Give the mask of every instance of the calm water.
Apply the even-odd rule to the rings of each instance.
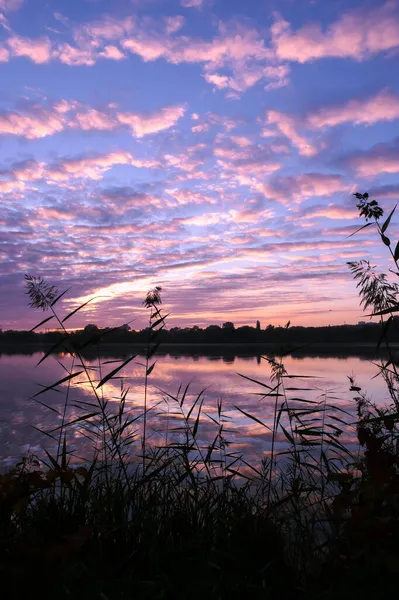
[[[269,384],[270,369],[267,362],[257,357],[212,356],[172,356],[168,354],[160,357],[149,379],[149,404],[154,407],[148,418],[152,443],[163,443],[173,435],[178,436],[173,430],[181,421],[175,402],[166,400],[159,388],[174,396],[180,385],[190,383],[189,392],[185,406],[187,411],[198,393],[205,389],[205,398],[198,436],[204,444],[213,440],[214,426],[209,416],[217,416],[217,399],[223,398],[224,413],[229,420],[226,426],[232,450],[241,450],[250,458],[259,458],[267,452],[270,446],[270,432],[238,412],[235,405],[254,415],[267,424],[271,425],[274,406],[273,399],[262,399],[257,394],[263,390],[251,382],[238,376],[237,372]],[[36,353],[31,355],[0,355],[0,467],[4,468],[30,450],[40,455],[43,445],[51,451],[52,441],[38,432],[34,427],[47,430],[60,424],[60,417],[53,411],[32,401],[32,396],[40,390],[40,385],[49,385],[66,375],[63,365],[69,369],[71,365],[71,358],[64,356],[51,357],[37,367],[42,354]],[[313,389],[305,392],[292,391],[288,394],[314,399],[327,393],[331,403],[354,412],[353,392],[349,392],[348,375],[354,374],[359,385],[368,392],[369,397],[380,405],[390,402],[381,378],[373,378],[377,371],[371,361],[357,357],[290,357],[285,358],[285,367],[290,375],[313,376],[314,379],[292,379],[289,386]],[[124,384],[130,388],[127,398],[127,404],[134,414],[139,415],[143,404],[143,359],[138,357],[123,370]],[[83,414],[73,405],[82,400],[90,402],[92,398],[90,387],[83,377],[78,377],[70,391],[68,419],[72,420]],[[64,403],[67,384],[38,397],[54,409],[60,410]],[[87,440],[81,434],[80,428],[76,425],[70,429],[70,442],[81,456],[90,453]],[[104,387],[104,395],[114,402],[120,394],[121,380],[111,380]],[[348,430],[343,437],[344,443],[350,443],[353,434]],[[115,364],[103,365],[102,375],[114,368]],[[138,441],[140,437],[140,419],[137,428]],[[91,366],[98,367],[98,361],[90,361]]]

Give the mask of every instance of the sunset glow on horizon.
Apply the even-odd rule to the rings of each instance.
[[[0,206],[0,329],[28,329],[45,316],[30,309],[24,291],[24,273],[40,276],[61,290],[72,287],[61,304],[63,312],[96,297],[71,323],[72,330],[91,322],[110,327],[130,321],[134,330],[147,325],[142,301],[148,289],[161,284],[169,327],[217,324],[232,320],[236,326],[262,324],[320,325],[354,323],[363,319],[356,288],[345,262],[365,258],[387,270],[386,252],[371,227],[349,238],[360,225],[354,191],[369,192],[388,213],[399,199],[399,1],[249,0],[81,0],[77,2],[30,0],[0,0]],[[399,212],[389,229],[393,242],[399,239]]]

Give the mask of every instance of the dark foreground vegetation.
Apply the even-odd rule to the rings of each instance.
[[[395,313],[399,312],[398,287],[364,261],[348,264],[358,283],[363,308],[382,319],[380,343],[388,354],[375,373],[384,378],[392,403],[383,410],[372,405],[353,379],[349,380],[355,413],[338,408],[331,399],[308,400],[311,378],[295,378],[284,369],[284,351],[269,359],[270,380],[254,382],[261,402],[274,405],[274,421],[268,425],[237,406],[237,414],[270,431],[271,444],[266,454],[250,464],[242,454],[229,451],[227,420],[220,400],[212,413],[205,413],[203,392],[193,399],[187,388],[165,396],[179,419],[180,427],[164,431],[164,443],[151,445],[146,416],[158,407],[148,403],[147,392],[165,322],[161,307],[161,288],[154,288],[143,302],[150,318],[147,333],[142,410],[138,413],[127,408],[129,389],[121,376],[125,365],[137,358],[134,354],[121,361],[104,361],[96,370],[86,364],[85,350],[98,342],[98,332],[86,339],[75,338],[64,329],[62,344],[68,344],[73,366],[60,381],[40,390],[33,400],[46,405],[46,391],[56,389],[65,395],[63,410],[48,406],[54,413],[54,429],[45,433],[49,449],[40,457],[26,456],[14,470],[0,477],[0,574],[4,598],[166,599],[188,599],[350,598],[382,598],[395,593],[399,568],[399,460],[398,456],[399,380],[395,358],[387,340],[390,328],[396,328]],[[366,195],[358,195],[360,213],[374,226],[394,261],[394,271],[398,273],[399,244],[393,248],[387,234],[392,214],[382,223],[382,209]],[[49,311],[62,330],[65,321],[57,313],[58,291],[42,280],[26,276],[31,305]],[[72,405],[72,386],[82,381],[92,390],[92,400]],[[91,453],[82,459],[72,451],[75,435],[86,436]],[[120,398],[108,398],[105,385],[112,379],[120,379]],[[214,425],[214,436],[204,444],[200,429],[205,418]],[[285,439],[284,450],[277,446],[277,439]],[[358,443],[343,443],[351,434]],[[51,347],[41,360],[51,357]]]

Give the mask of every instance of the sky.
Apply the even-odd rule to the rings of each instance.
[[[0,328],[30,328],[44,316],[28,308],[24,288],[24,273],[40,276],[63,290],[72,286],[60,308],[62,314],[95,297],[85,310],[77,314],[72,326],[80,327],[89,322],[112,326],[129,321],[136,330],[145,324],[145,309],[140,305],[148,289],[161,284],[169,326],[207,325],[232,320],[236,325],[277,324],[314,325],[362,321],[356,288],[345,262],[364,258],[385,266],[385,251],[370,228],[351,238],[347,237],[360,226],[354,191],[369,191],[388,212],[399,198],[399,3],[360,0],[41,0],[0,0]],[[399,236],[399,228],[392,224],[389,233]]]

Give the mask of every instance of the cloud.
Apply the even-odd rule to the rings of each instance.
[[[209,125],[208,123],[201,123],[203,124],[199,124],[192,127],[191,130],[194,133],[203,133],[208,131],[210,126]]]
[[[22,111],[0,111],[0,135],[14,135],[23,137],[30,140],[42,138],[70,129],[79,129],[83,131],[111,131],[123,127],[128,127],[135,136],[139,138],[166,130],[175,125],[185,112],[185,106],[179,105],[164,107],[151,113],[118,112],[114,107],[101,111],[84,105],[73,100],[69,101],[62,99],[46,107],[39,104],[30,104]]]
[[[375,177],[382,173],[389,173],[391,174],[399,172],[399,146],[397,141],[391,144],[382,143],[374,145],[371,149],[348,157],[345,162],[354,170],[357,176],[362,177]]]
[[[138,168],[156,168],[160,166],[157,161],[145,160],[134,157],[131,153],[124,151],[116,151],[110,153],[85,156],[74,158],[60,158],[57,162],[48,164],[31,159],[12,164],[9,168],[0,171],[0,175],[4,180],[0,179],[0,191],[7,192],[24,189],[26,183],[39,180],[50,185],[55,184],[60,184],[78,179],[89,180],[101,180],[107,171],[118,165],[126,165]]]
[[[154,166],[155,163],[134,159],[132,155],[128,152],[119,151],[91,157],[85,157],[77,159],[64,159],[56,165],[50,165],[46,172],[46,177],[52,180],[59,181],[64,181],[72,178],[102,179],[104,172],[116,165],[131,165],[136,167],[147,166]]]
[[[231,97],[236,97],[263,80],[267,90],[287,85],[290,68],[276,59],[274,52],[266,46],[263,36],[256,29],[239,22],[219,23],[217,35],[210,39],[193,38],[185,35],[175,35],[184,25],[184,16],[176,15],[156,20],[148,17],[140,19],[131,17],[119,19],[108,17],[78,26],[73,32],[73,42],[52,42],[47,38],[32,39],[15,36],[10,37],[7,43],[10,49],[10,56],[24,56],[39,64],[55,59],[71,66],[93,66],[98,59],[121,60],[126,56],[116,43],[121,45],[123,49],[139,56],[146,62],[162,58],[172,64],[193,63],[203,64],[203,75],[206,81],[217,89],[227,89]]]
[[[200,8],[208,1],[206,0],[180,0],[180,3],[182,7],[187,8]]]
[[[175,202],[170,205],[176,204],[180,206],[188,204],[197,204],[199,205],[208,203],[211,204],[216,204],[218,199],[208,194],[205,194],[201,192],[197,192],[186,188],[172,188],[170,189],[165,189],[165,191]]]
[[[294,32],[287,21],[278,17],[271,29],[272,41],[277,57],[281,60],[287,60],[302,63],[323,58],[351,58],[357,60],[363,60],[378,53],[396,49],[399,45],[399,16],[396,9],[396,2],[387,2],[379,6],[367,8],[362,7],[343,13],[340,18],[323,30],[319,23],[309,23]]]
[[[253,179],[261,178],[280,169],[282,165],[270,152],[269,148],[250,144],[245,146],[225,147],[216,147],[214,150],[214,155],[217,159],[217,164],[223,169],[228,172],[227,177],[231,178],[232,176],[243,185],[253,185]]]
[[[75,113],[75,117],[77,126],[84,131],[94,130],[101,131],[108,131],[118,128],[118,120],[107,113],[90,108],[82,107],[82,109]]]
[[[8,62],[9,58],[9,51],[5,48],[3,47],[2,49],[0,46],[0,62]]]
[[[399,185],[384,185],[382,186],[374,187],[369,190],[369,194],[374,198],[378,198],[378,200],[385,199],[390,199],[399,200]]]
[[[180,15],[175,15],[177,16],[173,16],[165,17],[166,27],[166,33],[171,34],[175,33],[183,27],[184,23],[184,17]]]
[[[131,36],[122,42],[123,48],[138,55],[145,61],[153,61],[162,58],[172,64],[191,63],[203,64],[203,74],[206,81],[218,89],[228,89],[238,93],[245,91],[260,81],[269,82],[271,87],[277,87],[286,84],[289,71],[289,66],[277,64],[273,52],[266,46],[263,38],[257,30],[246,25],[237,22],[227,24],[219,23],[218,35],[209,40],[184,36],[177,36],[173,37],[166,31],[160,31],[158,27],[138,24]]]
[[[242,148],[248,147],[252,145],[252,143],[250,139],[244,136],[231,136],[231,140],[236,144]]]
[[[266,66],[264,70],[264,75],[270,80],[265,89],[276,89],[285,86],[289,84],[289,77],[291,70],[289,65],[284,65],[270,66]]]
[[[298,203],[313,197],[328,197],[337,193],[349,193],[354,190],[354,186],[345,182],[341,175],[335,175],[316,173],[302,173],[295,176],[284,176],[278,177],[260,187],[266,197],[277,201],[286,206],[290,206],[294,203]]]
[[[63,43],[58,45],[57,49],[54,54],[61,62],[70,66],[90,66],[94,65],[96,61],[95,56],[91,48],[80,48],[72,46],[68,43]]]
[[[299,124],[296,118],[281,112],[274,110],[269,110],[267,113],[267,125],[275,125],[280,132],[296,147],[301,155],[310,157],[316,154],[317,150],[315,146],[305,137],[298,133],[297,131]],[[266,130],[266,133],[271,133],[270,131]]]
[[[140,138],[146,135],[153,134],[170,128],[174,126],[180,118],[182,118],[185,112],[185,107],[181,105],[177,105],[160,109],[160,110],[151,114],[139,113],[117,113],[117,116],[119,123],[129,126],[136,137]]]
[[[23,182],[19,181],[7,181],[0,180],[0,193],[7,194],[12,193],[16,191],[22,191],[25,189],[25,185]]]
[[[307,122],[311,128],[318,128],[331,127],[345,123],[363,124],[368,125],[381,121],[391,121],[399,118],[399,95],[386,89],[381,91],[374,96],[367,98],[353,99],[345,104],[337,105],[328,107],[324,107],[308,115]]]
[[[25,0],[0,0],[0,11],[6,12],[10,12],[19,9],[22,5],[24,1]]]
[[[99,57],[111,60],[122,60],[126,58],[126,56],[120,49],[113,45],[108,45],[106,46],[105,46],[103,51],[99,53]]]
[[[50,61],[52,55],[51,46],[51,42],[49,38],[45,37],[34,39],[15,36],[8,38],[7,43],[11,56],[23,57],[27,57],[34,62],[38,64],[46,63]]]
[[[42,138],[63,131],[67,124],[67,120],[65,116],[49,109],[39,106],[34,106],[24,114],[13,111],[6,111],[0,112],[0,135],[14,135],[23,137],[30,140]]]
[[[307,219],[309,218],[322,217],[330,219],[336,219],[353,220],[358,218],[358,210],[344,206],[331,203],[326,206],[320,205],[309,207],[301,211],[300,216]],[[288,218],[296,221],[299,215],[294,217]]]
[[[77,43],[86,44],[88,39],[95,40],[99,39],[110,40],[120,40],[132,32],[135,26],[135,19],[131,16],[119,19],[108,16],[101,18],[90,23],[79,26],[74,32],[74,38]]]

